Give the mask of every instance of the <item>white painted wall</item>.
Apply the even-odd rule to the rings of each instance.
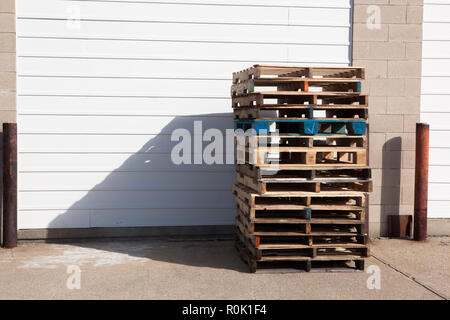
[[[433,218],[450,218],[450,91],[450,0],[425,0],[424,5],[422,81],[421,114],[421,121],[430,123],[430,156],[428,217]]]
[[[201,225],[233,224],[235,212],[231,186],[236,176],[232,165],[173,165],[170,160],[170,133],[180,126],[193,131],[193,120],[203,120],[203,128],[232,128],[232,112],[229,94],[232,73],[257,63],[278,64],[349,65],[350,0],[225,0],[161,0],[119,1],[17,0],[17,17],[19,168],[19,229],[33,228]],[[78,12],[81,19],[80,23],[66,19],[77,17]]]

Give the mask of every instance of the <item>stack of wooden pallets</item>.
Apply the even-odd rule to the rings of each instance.
[[[236,246],[253,273],[261,269],[306,270],[364,270],[364,257],[370,255],[365,230],[365,197],[372,187],[371,171],[366,162],[367,151],[366,126],[368,114],[367,96],[361,94],[361,81],[364,77],[364,69],[353,67],[313,67],[257,65],[233,74],[232,96],[236,142],[238,133],[247,132],[240,141],[240,149],[246,157],[236,162],[237,182],[233,187],[237,208],[236,226],[237,232]]]

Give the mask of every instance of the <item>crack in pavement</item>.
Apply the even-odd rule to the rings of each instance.
[[[426,285],[418,280],[413,276],[400,269],[378,257],[372,254],[370,256],[374,258],[382,263],[388,267],[401,274],[427,290],[431,292],[441,298],[445,300],[449,300],[448,299],[445,295],[440,293],[435,289],[427,285]]]

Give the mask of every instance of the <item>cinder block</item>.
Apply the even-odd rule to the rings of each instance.
[[[7,111],[5,110],[0,110],[0,121],[1,123],[8,122],[16,122],[16,111],[12,110]]]
[[[420,42],[422,38],[422,28],[421,24],[389,24],[389,40],[396,40],[408,42]]]
[[[13,13],[0,13],[0,32],[6,33],[7,32],[15,33],[15,14]]]
[[[385,146],[385,150],[390,151],[399,151],[402,149],[398,147],[400,147],[402,143],[402,140],[400,136],[399,137],[400,133],[393,133],[393,137],[392,135],[389,139],[386,139]]]
[[[405,79],[370,79],[366,81],[368,82],[369,90],[371,96],[391,96],[389,97],[398,96],[402,97],[405,96]]]
[[[382,167],[382,155],[374,152],[370,152],[369,154],[370,160],[370,167],[373,169],[381,169]]]
[[[408,61],[388,61],[388,78],[405,78],[407,77],[412,78],[416,78],[420,79],[421,75],[421,60],[412,60]]]
[[[3,0],[1,1],[0,2],[0,13],[14,13],[15,11],[15,4],[14,6],[15,0]]]
[[[382,168],[382,152],[381,152],[384,148],[385,138],[385,134],[383,133],[376,133],[370,132],[369,140],[370,142],[369,152],[369,156],[370,166],[373,168]]]
[[[382,169],[378,168],[372,168],[371,166],[372,174],[372,179],[373,187],[381,187],[383,183],[383,177],[381,173],[382,171]],[[379,174],[374,174],[373,172],[374,170],[379,172]]]
[[[402,166],[402,155],[403,151],[391,151],[385,150],[383,151],[382,164],[382,168],[385,169],[400,169]],[[396,180],[400,181],[400,172],[394,172],[392,173],[396,175]]]
[[[410,59],[421,60],[422,56],[422,43],[420,42],[415,42],[411,43],[406,43],[406,59]]]
[[[423,6],[408,6],[407,9],[407,13],[406,18],[407,16],[406,22],[409,23],[422,23],[423,19]]]
[[[390,142],[386,143],[385,148],[387,151],[401,151],[403,142],[402,135],[401,133],[388,133],[385,135],[390,137],[385,140],[389,141]]]
[[[401,190],[401,204],[406,205],[414,205],[414,184],[410,185],[402,185]]]
[[[382,151],[383,148],[386,140],[385,137],[386,134],[384,133],[376,133],[371,130],[369,135],[370,147],[371,151],[378,152]]]
[[[397,205],[400,203],[401,195],[401,190],[400,186],[393,187],[389,186],[377,186],[379,187],[374,188],[369,201],[370,205]]]
[[[369,225],[369,238],[375,238],[387,236],[388,228],[387,222],[370,222]]]
[[[413,215],[414,213],[414,205],[412,204],[401,204],[399,210],[399,214],[404,215]]]
[[[379,222],[369,222],[369,238],[374,239],[380,237],[380,233],[381,223]],[[370,221],[370,218],[369,219]]]
[[[386,114],[387,112],[387,97],[379,97],[371,96],[370,95],[368,104],[369,106],[369,115],[378,114]]]
[[[387,97],[387,114],[420,114],[420,97],[413,97],[415,96],[409,97]]]
[[[371,194],[370,192],[369,199],[370,206],[375,205],[380,205],[381,203],[381,186],[377,186],[376,188],[374,185],[373,190]]]
[[[411,169],[403,168],[401,171],[401,184],[404,185],[414,185],[415,183],[415,169]],[[415,156],[414,157],[415,159]]]
[[[372,179],[374,182],[374,186],[376,180],[378,185],[379,184],[381,183],[381,179],[383,171],[381,168],[372,168],[371,172],[372,174]]]
[[[14,53],[0,53],[0,71],[7,72],[14,72],[16,69],[16,54]]]
[[[16,91],[10,90],[0,90],[0,110],[16,110]]]
[[[367,83],[367,80],[363,80],[361,84],[361,94],[369,94],[369,90],[368,89],[369,87]],[[363,67],[365,66],[363,65],[359,65],[355,63],[355,61],[352,62],[354,62],[353,64],[354,66]]]
[[[386,5],[388,6],[379,5],[378,7],[380,11],[380,24],[395,23],[406,23],[406,6],[396,6]],[[371,14],[366,13],[369,6],[373,6],[373,3],[372,3],[368,5],[364,5],[356,4],[354,6],[354,22],[359,23],[366,23]]]
[[[400,203],[400,199],[398,199],[398,203],[394,204],[387,205],[383,205],[382,214],[382,218],[383,216],[386,220],[384,221],[387,221],[387,217],[390,215],[398,215],[400,211],[401,204]]]
[[[402,168],[410,169],[414,169],[415,167],[415,151],[402,151]]]
[[[379,132],[383,133],[388,132],[403,132],[403,116],[399,115],[374,115],[369,117],[370,131],[374,133]]]
[[[370,202],[369,209],[369,224],[375,222],[380,223],[378,222],[382,222],[382,208],[383,206],[379,204],[373,205],[372,206],[372,202]]]
[[[353,48],[353,59],[376,59],[378,60],[383,59],[405,59],[406,48],[405,43],[399,41],[381,42],[367,42],[359,41],[354,43]]]
[[[0,90],[8,90],[15,91],[16,89],[16,73],[14,72],[1,72],[0,70]]]
[[[353,61],[353,65],[365,67],[365,78],[368,79],[374,79],[387,78],[388,64],[387,60],[362,60],[354,59]]]
[[[15,35],[12,33],[0,33],[0,52],[3,52],[12,53],[16,51],[16,46]]]
[[[409,79],[405,79],[405,96],[420,96],[421,94],[421,80],[420,78],[416,79],[418,78],[412,79],[414,78],[407,78]]]
[[[386,222],[382,222],[381,221],[379,229],[380,227],[380,232],[379,236],[383,237],[387,237],[388,235],[388,223]]]
[[[420,122],[420,115],[417,114],[407,115],[405,113],[404,118],[404,122],[403,126],[404,132],[415,132],[416,128],[416,123]]]
[[[367,23],[357,23],[353,24],[353,41],[388,41],[389,37],[389,33],[388,26],[387,24],[381,24],[381,25],[380,29],[369,29],[366,24]]]
[[[398,188],[401,184],[401,170],[399,169],[394,169],[384,168],[382,169],[372,168],[372,177],[374,186],[393,187],[398,186]]]
[[[387,146],[387,150],[390,151],[414,151],[415,149],[415,133],[386,133],[386,140],[392,140],[397,137],[399,142],[400,143],[394,143]]]

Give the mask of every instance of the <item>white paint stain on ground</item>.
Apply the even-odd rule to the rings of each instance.
[[[65,250],[59,255],[47,255],[37,256],[22,260],[18,268],[39,268],[54,269],[59,266],[76,265],[80,266],[85,265],[91,265],[95,267],[104,266],[108,266],[134,262],[142,263],[148,261],[148,258],[140,256],[135,256],[131,255],[126,252],[115,252],[89,248],[76,247],[76,248]],[[152,247],[147,247],[143,248],[126,248],[130,251],[135,253]]]

